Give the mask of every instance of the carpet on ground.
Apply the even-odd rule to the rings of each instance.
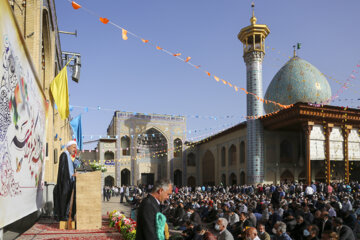
[[[123,240],[121,234],[114,228],[109,228],[109,222],[107,216],[103,216],[101,229],[87,230],[59,230],[59,223],[52,219],[46,218],[40,218],[34,226],[17,238],[21,240],[47,240],[51,239],[70,240],[83,240],[87,239],[91,240],[94,239],[104,240],[108,239]]]

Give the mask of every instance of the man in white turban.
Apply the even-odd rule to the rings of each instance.
[[[74,190],[73,204],[72,211],[72,220],[76,212],[75,193],[76,175],[74,162],[72,160],[71,156],[76,153],[77,146],[76,141],[69,141],[66,145],[66,150],[60,155],[60,159],[59,163],[57,183],[54,189],[54,209],[55,217],[60,221],[66,221],[69,215],[70,203],[72,192]]]

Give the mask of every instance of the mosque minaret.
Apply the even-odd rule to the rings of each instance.
[[[264,182],[264,132],[263,127],[259,119],[255,119],[263,115],[263,104],[259,99],[263,97],[262,80],[262,63],[265,53],[265,39],[270,32],[270,31],[267,25],[257,24],[257,20],[254,14],[254,4],[252,4],[253,11],[250,21],[252,24],[242,29],[238,35],[238,39],[243,43],[243,49],[244,53],[243,57],[246,64],[247,84],[247,91],[254,94],[247,94],[247,116],[251,116],[255,118],[248,118],[247,123],[247,182],[248,184]]]

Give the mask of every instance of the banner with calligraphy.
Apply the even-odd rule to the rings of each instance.
[[[1,56],[0,61],[0,101],[0,228],[1,228],[33,212],[42,207],[45,144],[46,138],[46,121],[47,105],[33,66],[20,31],[8,2],[9,1],[0,1],[0,52]]]

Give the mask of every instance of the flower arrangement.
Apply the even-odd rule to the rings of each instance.
[[[109,222],[110,227],[116,227],[122,235],[123,236],[125,240],[135,240],[136,234],[136,221],[135,221],[130,218],[126,218],[125,215],[116,210],[115,210],[109,214],[109,218],[110,224]]]
[[[106,172],[107,170],[107,169],[104,165],[100,164],[97,162],[92,162],[91,164],[90,162],[90,167],[91,167],[93,171],[97,171]]]

